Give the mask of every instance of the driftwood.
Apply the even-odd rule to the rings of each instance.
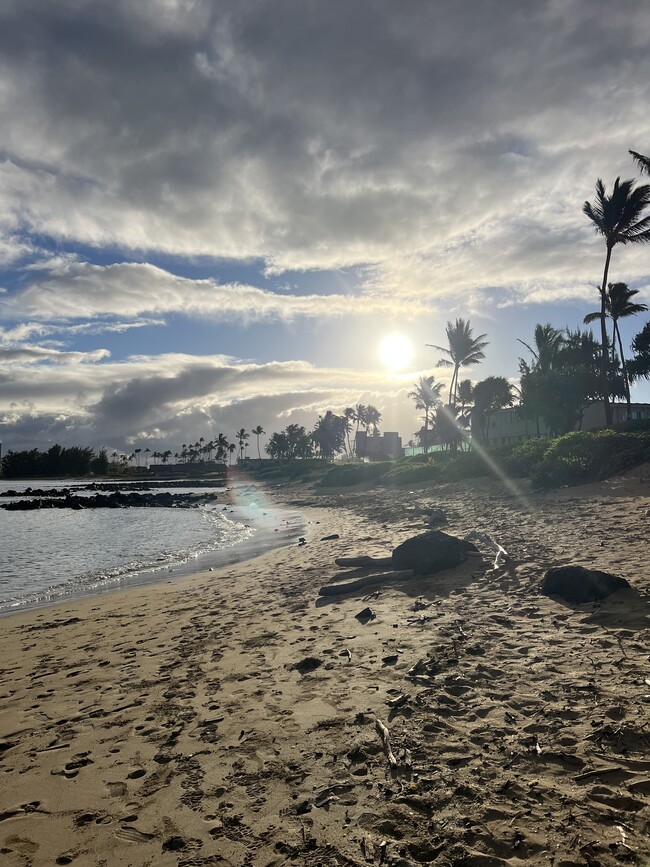
[[[472,531],[464,537],[467,541],[475,539],[482,542],[496,552],[493,568],[496,569],[512,559],[506,550],[499,544],[486,534],[476,531]]]
[[[413,577],[414,573],[413,570],[403,570],[399,571],[393,571],[365,576],[355,580],[324,585],[319,591],[319,596],[329,596],[342,595],[362,589],[366,587],[386,582],[399,581]]]
[[[371,566],[376,567],[384,567],[388,568],[392,566],[392,557],[378,558],[363,555],[365,556],[336,558],[335,560],[335,564],[342,567],[367,567]]]
[[[384,751],[391,768],[397,768],[398,763],[392,751],[390,741],[390,734],[388,728],[376,717],[375,724],[376,729],[382,740]]]

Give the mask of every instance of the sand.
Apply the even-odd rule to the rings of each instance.
[[[369,489],[321,494],[295,487],[278,488],[273,495],[300,509],[309,522],[306,542],[210,573],[1,618],[0,624],[0,863],[10,865],[387,865],[579,865],[650,864],[650,572],[648,565],[650,485],[640,471],[603,484],[521,497],[494,481],[393,492]],[[493,571],[491,551],[443,574],[340,598],[318,599],[318,589],[341,573],[333,558],[356,554],[387,555],[393,546],[424,529],[422,505],[445,508],[450,532],[460,536],[474,529],[488,533],[508,550],[513,562]],[[545,569],[569,562],[608,570],[627,578],[633,586],[601,603],[571,606],[538,594]],[[368,606],[376,616],[363,624],[354,616]]]

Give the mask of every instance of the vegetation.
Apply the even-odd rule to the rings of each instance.
[[[605,404],[606,423],[609,427],[613,421],[608,382],[606,315],[607,311],[607,283],[613,248],[618,244],[643,243],[650,241],[650,216],[644,216],[644,212],[650,204],[650,185],[641,185],[635,188],[633,180],[620,181],[619,176],[614,183],[612,192],[609,196],[601,179],[596,180],[596,197],[593,204],[586,200],[582,210],[593,223],[596,231],[604,237],[606,245],[606,254],[602,282],[600,289],[601,307],[600,312],[601,334],[601,393]]]
[[[56,444],[44,453],[37,449],[15,452],[10,450],[2,460],[2,474],[4,478],[12,479],[25,478],[50,478],[82,476],[92,473],[105,474],[108,470],[108,458],[105,450],[101,450],[98,456],[91,448],[77,447],[66,448]]]
[[[487,335],[483,334],[476,338],[473,338],[469,321],[457,318],[455,323],[447,322],[446,333],[448,341],[448,348],[431,344],[426,344],[444,353],[446,357],[438,361],[439,366],[453,367],[453,374],[450,382],[449,405],[455,407],[458,401],[458,380],[461,367],[478,364],[486,357],[483,351],[488,344],[484,339]]]

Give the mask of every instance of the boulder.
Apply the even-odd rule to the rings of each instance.
[[[618,590],[631,587],[627,580],[609,573],[598,570],[589,569],[579,566],[563,566],[550,569],[546,572],[541,587],[541,594],[548,596],[558,596],[568,602],[577,603],[594,602],[605,598]]]
[[[478,550],[472,543],[447,534],[441,531],[431,531],[415,537],[410,538],[393,550],[392,555],[393,566],[397,569],[410,569],[417,575],[426,575],[454,567],[464,562],[470,552],[478,554]]]

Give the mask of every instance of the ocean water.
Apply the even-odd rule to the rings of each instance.
[[[61,509],[22,511],[0,510],[0,615],[27,608],[50,604],[72,597],[105,592],[113,589],[171,579],[255,555],[271,548],[293,542],[303,530],[302,518],[297,514],[271,505],[260,487],[243,483],[230,488],[237,505],[223,505],[225,488],[195,489],[189,481],[186,488],[169,488],[172,493],[214,494],[217,500],[207,505],[189,508]],[[75,493],[93,495],[93,491],[75,490],[86,481],[0,481],[0,491],[67,487]],[[0,504],[14,498],[0,497]],[[156,487],[154,493],[166,490]]]

